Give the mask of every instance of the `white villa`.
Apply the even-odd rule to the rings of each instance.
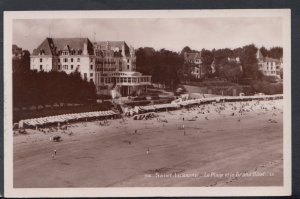
[[[280,73],[283,68],[283,63],[282,58],[280,59],[281,60],[268,57],[263,57],[263,56],[259,49],[257,53],[258,66],[258,69],[264,74],[262,75],[268,76],[272,76],[277,78],[281,78],[280,75]]]
[[[202,77],[204,74],[202,64],[201,52],[191,52],[189,53],[185,52],[184,55],[184,60],[186,63],[190,63],[194,64],[194,66],[191,72],[191,73],[194,77],[198,79]]]

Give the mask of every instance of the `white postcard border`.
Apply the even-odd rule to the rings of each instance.
[[[96,196],[100,197],[151,196],[267,196],[291,195],[291,13],[289,9],[247,9],[241,10],[156,10],[100,11],[4,11],[4,110],[4,193],[6,197],[89,197]],[[281,17],[283,21],[284,49],[284,61],[285,65],[284,70],[284,140],[284,185],[276,187],[174,187],[120,188],[13,188],[13,144],[12,121],[12,57],[11,53],[12,39],[12,23],[14,19],[50,19],[69,18],[75,19],[80,17],[81,18],[170,18],[223,17]]]

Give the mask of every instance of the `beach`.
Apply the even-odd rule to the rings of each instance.
[[[156,113],[157,117],[147,120],[135,120],[131,117],[123,119],[110,120],[108,125],[100,125],[98,121],[75,123],[70,124],[66,130],[60,130],[52,132],[43,132],[36,130],[28,129],[26,135],[15,134],[13,138],[13,180],[15,188],[94,187],[197,187],[220,186],[283,186],[283,100],[278,100],[265,101],[229,102],[203,105],[187,109]],[[52,142],[50,138],[57,135],[61,136],[62,142]],[[53,155],[55,149],[57,154]]]

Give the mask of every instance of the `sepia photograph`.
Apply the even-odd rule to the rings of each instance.
[[[114,196],[148,196],[253,195],[290,195],[291,181],[290,79],[291,73],[290,11],[286,9],[264,10],[126,11],[71,11],[5,12],[4,28],[5,58],[4,64],[5,98],[5,189],[13,196],[23,195],[34,196]],[[82,188],[90,190],[82,193]]]

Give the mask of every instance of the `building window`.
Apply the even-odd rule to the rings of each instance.
[[[128,64],[129,63],[129,59],[127,59]]]
[[[90,73],[90,77],[93,77],[93,73]]]
[[[93,70],[93,65],[90,65],[90,70]]]
[[[42,65],[40,65],[40,70],[43,70]]]
[[[71,65],[71,70],[73,70],[73,65]]]
[[[93,58],[90,58],[90,62],[93,62]]]
[[[77,65],[77,70],[80,70],[80,65]]]
[[[87,79],[87,73],[84,73],[84,79]]]
[[[71,58],[71,62],[73,62],[73,58]]]
[[[66,58],[64,58],[64,62],[67,62],[69,60]]]
[[[127,70],[129,70],[129,65],[127,65]]]
[[[77,62],[80,62],[80,58],[77,58]]]
[[[40,58],[40,62],[42,62],[42,58]]]
[[[94,81],[92,77],[90,80],[90,81]]]
[[[58,59],[58,62],[60,62],[60,59]]]
[[[60,70],[60,65],[58,65],[58,70]]]

